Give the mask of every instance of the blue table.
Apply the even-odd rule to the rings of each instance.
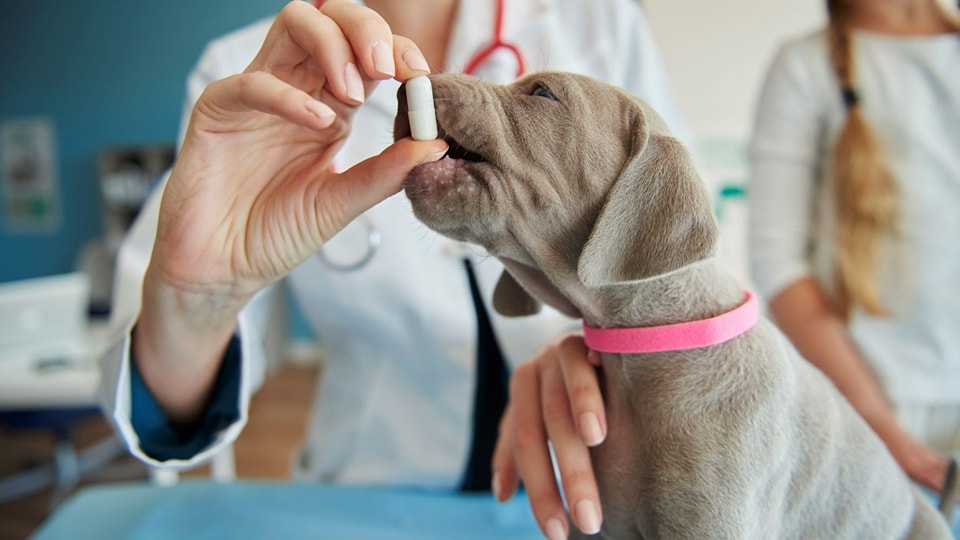
[[[522,492],[508,503],[497,504],[490,494],[470,495],[396,488],[354,487],[298,483],[251,482],[217,483],[210,481],[187,480],[170,487],[159,487],[142,483],[86,487],[65,502],[34,536],[34,540],[66,540],[245,539],[431,540],[539,540],[543,539]],[[960,518],[959,514],[953,523],[955,537],[960,538]]]
[[[219,483],[193,480],[165,488],[139,483],[87,487],[63,504],[33,537],[37,540],[88,539],[275,539],[300,538],[350,540],[394,540],[471,539],[538,540],[542,538],[525,497],[521,495],[507,503],[497,503],[491,495],[471,495],[393,488],[351,487],[298,483],[249,482]]]

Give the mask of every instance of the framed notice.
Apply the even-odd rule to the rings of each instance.
[[[10,231],[35,232],[53,232],[61,226],[62,214],[58,177],[54,127],[52,121],[46,118],[7,119],[0,126],[0,175],[4,228]]]

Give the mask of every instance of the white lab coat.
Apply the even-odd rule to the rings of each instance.
[[[474,387],[476,322],[463,262],[464,248],[434,233],[416,220],[402,192],[365,213],[382,236],[382,244],[368,265],[354,272],[333,271],[313,256],[284,279],[323,346],[327,358],[316,395],[300,467],[305,478],[347,483],[383,483],[444,488],[457,487],[468,457]],[[635,0],[506,0],[503,39],[520,47],[530,72],[546,69],[580,72],[614,83],[649,101],[682,138],[686,138],[649,30]],[[132,228],[119,254],[113,321],[117,337],[103,360],[103,404],[134,455],[153,465],[186,468],[204,461],[235,439],[246,420],[249,399],[264,377],[265,343],[277,338],[266,333],[269,298],[278,292],[277,286],[262,292],[239,315],[242,360],[241,419],[222,433],[215,444],[189,460],[159,463],[142,453],[130,422],[129,331],[139,311],[140,288],[155,234],[160,195],[158,188]],[[489,302],[502,266],[476,248],[468,248],[494,329],[509,364],[515,367],[551,338],[578,324],[550,309],[532,318],[510,319],[495,315]],[[210,43],[189,79],[187,111],[208,82],[242,71],[258,50],[271,21],[262,21]],[[352,133],[335,162],[346,167],[390,145],[397,83],[382,82],[356,116]],[[461,0],[456,18],[445,70],[458,72],[493,36],[494,1]],[[330,257],[356,258],[366,241],[341,240],[349,236],[364,238],[365,229],[357,220],[326,246]],[[512,54],[500,51],[477,74],[498,83],[513,79],[517,64]]]

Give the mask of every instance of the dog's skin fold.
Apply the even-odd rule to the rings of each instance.
[[[410,173],[404,187],[419,220],[443,235],[480,245],[504,263],[506,270],[495,292],[494,305],[503,315],[520,316],[536,312],[542,302],[597,327],[651,326],[705,319],[728,311],[743,302],[744,290],[715,258],[718,234],[708,194],[684,147],[672,136],[659,116],[645,103],[600,81],[564,73],[535,73],[504,87],[457,75],[432,76],[440,133],[452,146],[448,158],[419,166]],[[592,453],[605,516],[600,538],[761,539],[952,538],[943,519],[915,489],[879,439],[825,377],[801,357],[772,323],[763,320],[751,330],[723,344],[688,351],[629,355],[603,354],[602,377],[609,435]],[[402,88],[394,137],[409,135]]]

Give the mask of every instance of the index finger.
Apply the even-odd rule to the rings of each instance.
[[[284,81],[316,96],[321,86],[327,86],[333,95],[345,103],[359,104],[364,101],[366,89],[356,64],[352,47],[342,29],[337,22],[305,2],[294,0],[285,6],[274,21],[257,55],[245,71],[266,71]]]
[[[305,2],[294,0],[283,8],[271,27],[258,54],[246,71],[264,71],[315,96],[320,86],[326,86],[337,99],[349,105],[360,105],[380,80],[395,77],[401,81],[430,72],[427,63],[418,47],[408,39],[393,35],[390,28],[380,15],[366,7],[343,1],[328,1],[319,10]]]
[[[373,79],[381,79],[386,76],[395,78],[402,82],[414,76],[429,74],[431,70],[425,57],[416,44],[408,38],[393,34],[388,24],[377,12],[344,0],[331,0],[323,4],[321,11],[339,25],[351,46],[354,54],[364,73]]]
[[[533,360],[518,367],[510,377],[510,403],[512,404],[513,438],[516,466],[524,483],[530,505],[541,529],[550,540],[566,538],[569,532],[566,513],[556,480],[549,449],[540,400],[541,391],[539,369]]]
[[[374,10],[351,2],[349,1],[325,1],[320,8],[321,12],[332,20],[339,26],[351,47],[363,74],[372,79],[393,78],[396,74],[393,33],[386,21]]]
[[[569,398],[571,411],[583,441],[589,446],[597,446],[605,440],[607,429],[604,404],[596,368],[589,359],[589,352],[581,335],[572,335],[563,339],[558,348],[561,370]]]
[[[425,58],[420,50],[412,40],[402,36],[394,35],[394,52],[397,71],[396,76],[397,80],[404,82],[413,77],[430,74],[431,70]]]

